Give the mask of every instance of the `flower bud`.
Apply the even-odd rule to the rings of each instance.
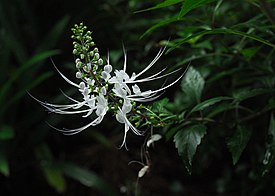
[[[81,62],[81,61],[78,57],[75,61],[75,63]]]
[[[90,72],[91,68],[91,63],[87,63],[87,68]]]
[[[100,57],[99,53],[95,53],[94,58],[96,60],[98,60]]]
[[[81,77],[82,79],[82,75],[81,72],[76,72],[76,78],[80,79]]]
[[[104,66],[104,71],[108,73],[110,73],[112,70],[112,66],[109,64]]]
[[[85,86],[85,83],[84,82],[80,82],[79,87],[81,90],[84,90]]]
[[[76,68],[79,69],[81,68],[82,64],[80,61],[76,63]]]
[[[94,48],[94,50],[92,50],[96,53],[98,53],[99,49],[98,51],[98,48]]]
[[[80,58],[83,59],[85,58],[85,55],[84,54],[80,54]]]
[[[101,93],[104,95],[106,95],[107,92],[105,87],[102,87],[101,89]]]
[[[78,51],[75,49],[73,50],[73,54],[75,54],[76,55]]]
[[[106,81],[111,77],[110,74],[105,71],[104,70],[101,74],[103,75],[101,77]]]
[[[98,61],[98,65],[102,65],[103,64],[103,60],[100,58]]]

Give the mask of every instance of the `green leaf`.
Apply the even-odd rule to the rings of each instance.
[[[216,28],[218,29],[214,29],[202,31],[198,33],[194,34],[182,39],[178,40],[177,44],[176,44],[167,51],[170,52],[176,48],[180,47],[183,44],[188,42],[188,41],[198,37],[200,37],[200,38],[205,35],[222,34],[229,34],[236,35],[251,39],[262,43],[272,47],[275,48],[275,45],[266,40],[263,39],[255,35],[253,35],[243,32],[227,28]]]
[[[182,7],[180,13],[179,12],[178,18],[182,18],[185,15],[190,11],[196,8],[201,6],[212,2],[217,1],[218,0],[185,0],[182,5]]]
[[[268,132],[268,137],[266,143],[266,149],[265,156],[263,162],[263,170],[262,175],[264,175],[270,171],[274,165],[275,161],[275,121],[274,116],[272,113],[270,120]]]
[[[241,89],[233,93],[233,98],[234,98],[237,103],[238,101],[238,103],[250,98],[264,94],[273,92],[269,89]]]
[[[14,134],[15,136],[13,128],[11,126],[3,125],[0,129],[0,140],[8,140],[14,138]]]
[[[108,196],[115,196],[117,195],[113,188],[111,187],[102,179],[95,173],[89,170],[78,166],[73,164],[65,163],[61,165],[61,167],[64,173],[65,174],[69,177],[70,177],[76,180],[84,185],[88,187],[92,187],[96,189],[101,193]]]
[[[4,106],[0,108],[0,115],[4,113],[6,109],[16,101],[22,97],[26,95],[26,91],[28,91],[35,87],[54,74],[51,73],[53,72],[46,72],[39,76],[30,83],[29,84],[24,87],[26,88],[21,89],[17,92],[6,102]]]
[[[59,168],[52,166],[43,166],[42,169],[46,178],[47,181],[49,185],[53,187],[57,192],[62,193],[66,190],[66,182],[64,176],[62,174],[61,170]]]
[[[233,74],[242,70],[242,68],[231,68],[233,69],[224,70],[226,71],[221,71],[215,74],[210,78],[207,80],[208,83],[215,82],[218,80],[219,80],[227,76],[233,75]]]
[[[203,78],[199,72],[194,68],[191,66],[190,66],[181,83],[181,88],[185,95],[188,99],[189,105],[191,105],[199,103],[201,99],[202,91],[204,87],[205,82]]]
[[[183,160],[183,161],[188,172],[189,172],[190,175],[192,171],[192,163],[193,157],[199,144],[201,143],[201,139],[203,138],[206,133],[206,127],[203,125],[191,125],[193,126],[184,127],[182,130],[178,131],[174,137],[174,142],[179,154]]]
[[[213,48],[211,42],[209,40],[205,40],[205,41],[198,43],[194,44],[193,47],[194,48],[199,48],[212,50]]]
[[[26,62],[20,66],[20,68],[16,70],[17,71],[13,73],[11,78],[2,86],[0,86],[0,104],[3,102],[6,94],[11,87],[13,83],[17,80],[19,76],[29,69],[35,64],[45,59],[50,57],[51,56],[58,54],[59,51],[57,50],[49,50],[51,51],[47,51],[39,53],[34,56]]]
[[[150,8],[149,8],[142,10],[134,12],[137,13],[148,11],[162,8],[172,6],[170,5],[174,5],[182,2],[185,0],[166,0]]]
[[[212,118],[218,115],[223,112],[234,109],[235,107],[235,106],[231,104],[233,103],[224,102],[221,103],[216,105],[214,109],[213,107],[213,110],[206,114],[207,119],[208,118]]]
[[[227,141],[227,145],[232,156],[234,166],[237,163],[240,157],[248,142],[251,136],[251,131],[249,131],[246,127],[242,126],[238,126],[237,129],[231,138]]]
[[[4,176],[8,177],[10,173],[10,170],[7,158],[4,154],[3,155],[1,151],[0,154],[0,174],[1,172]]]
[[[167,98],[165,98],[159,101],[154,102],[152,106],[152,111],[155,113],[161,113],[159,114],[164,113],[169,113],[165,107],[169,102],[169,99]]]
[[[260,47],[249,47],[251,48],[246,48],[241,50],[241,54],[248,60],[250,60],[256,53],[257,55],[258,50],[259,52]]]
[[[182,19],[178,19],[177,17],[172,17],[174,18],[165,19],[167,20],[163,19],[154,25],[152,26],[143,33],[140,38],[141,39],[150,34],[155,30],[159,28],[170,24],[174,22],[182,21]]]
[[[203,110],[208,107],[212,105],[221,101],[233,99],[230,97],[224,97],[220,96],[222,97],[215,97],[204,101],[200,103],[193,108],[190,113],[193,113],[194,112]]]

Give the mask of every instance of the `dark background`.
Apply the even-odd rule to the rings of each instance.
[[[258,132],[267,132],[259,127],[268,124],[269,116],[264,116],[254,127],[259,130],[252,138],[239,163],[233,167],[231,155],[226,146],[225,137],[229,133],[209,132],[193,161],[193,175],[188,174],[173,142],[162,139],[150,150],[150,170],[144,177],[138,180],[136,176],[142,165],[130,161],[142,161],[147,164],[141,152],[145,137],[141,137],[130,133],[127,142],[129,149],[118,149],[123,139],[123,126],[117,123],[113,116],[107,115],[102,123],[73,136],[66,136],[50,128],[46,122],[60,128],[65,127],[70,128],[82,126],[90,121],[79,116],[69,116],[48,114],[27,92],[41,100],[51,103],[66,103],[60,89],[71,95],[78,94],[58,75],[51,62],[51,57],[62,72],[70,78],[74,78],[75,74],[72,51],[71,28],[76,23],[83,22],[93,32],[92,36],[103,57],[110,51],[113,66],[119,69],[123,64],[122,44],[128,50],[129,70],[141,69],[151,61],[160,48],[160,41],[174,38],[180,35],[179,29],[203,24],[203,18],[211,20],[208,10],[213,10],[216,4],[207,5],[197,12],[192,12],[188,22],[172,24],[166,28],[162,28],[141,40],[140,37],[145,31],[162,18],[168,17],[178,12],[180,6],[172,6],[158,11],[135,13],[134,12],[154,5],[160,1],[88,0],[68,1],[0,0],[0,71],[1,93],[0,108],[0,129],[13,134],[0,139],[0,195],[6,196],[21,195],[65,196],[86,195],[189,195],[196,196],[233,195],[274,195],[274,170],[264,177],[258,177],[255,173],[260,169],[256,166],[263,157],[266,137]],[[260,9],[246,4],[233,1],[234,6],[221,11],[213,26],[230,25],[243,22],[260,13]],[[180,63],[186,59],[201,52],[201,48],[187,45],[162,57],[159,66]],[[233,55],[233,45],[242,39],[233,36],[229,38],[221,37],[210,40],[212,44],[219,42]],[[234,79],[228,77],[214,85],[215,90],[208,91],[206,96],[223,94]],[[242,66],[242,57],[221,59],[222,64]],[[179,83],[163,95],[173,101],[179,89]],[[199,67],[203,60],[192,61]],[[262,46],[262,55],[269,50]],[[262,14],[260,20],[267,20]],[[260,46],[252,42],[251,46]],[[252,101],[246,105],[255,105]],[[214,62],[204,59],[210,64]],[[206,48],[207,53],[213,52]],[[162,85],[158,82],[155,86]],[[264,57],[259,55],[259,59]]]

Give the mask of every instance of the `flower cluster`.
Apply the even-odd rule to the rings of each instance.
[[[88,127],[97,125],[102,122],[103,119],[107,112],[112,112],[118,122],[124,124],[124,138],[121,146],[125,145],[127,132],[131,130],[138,135],[144,134],[135,127],[132,123],[136,119],[146,118],[139,109],[143,108],[142,104],[138,105],[139,102],[146,102],[154,100],[160,96],[163,91],[177,82],[183,75],[182,74],[173,82],[156,90],[150,90],[142,91],[139,86],[139,83],[151,81],[166,77],[180,70],[179,69],[169,73],[164,74],[165,69],[162,70],[150,76],[143,77],[144,73],[148,71],[158,60],[164,52],[164,48],[161,49],[151,63],[144,69],[138,73],[127,74],[127,59],[125,49],[124,52],[124,62],[123,69],[119,70],[114,70],[113,66],[110,63],[109,56],[107,57],[106,62],[100,56],[98,48],[96,48],[91,36],[91,32],[86,30],[88,28],[81,23],[72,28],[73,35],[72,36],[74,48],[73,53],[76,57],[75,64],[77,71],[75,77],[81,81],[79,83],[75,83],[69,79],[59,71],[57,67],[55,66],[60,75],[71,85],[77,88],[84,98],[80,101],[66,95],[67,98],[73,102],[71,104],[61,105],[46,103],[36,99],[44,107],[51,112],[59,114],[83,114],[83,118],[90,117],[93,119],[90,123],[82,127],[74,129],[56,129],[68,135],[78,133],[88,128]]]

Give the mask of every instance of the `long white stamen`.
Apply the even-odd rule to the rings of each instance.
[[[126,72],[127,60],[127,56],[126,51],[124,45],[123,46],[124,60],[124,64],[123,68],[124,72]]]
[[[156,62],[161,56],[163,53],[165,48],[161,48],[156,56],[150,64],[142,71],[138,74],[136,75],[136,79],[138,77],[144,73],[153,66]]]
[[[61,73],[55,64],[51,58],[51,60],[55,68],[64,80],[70,84],[78,88],[79,88],[79,85],[78,85],[70,80]]]
[[[179,69],[173,71],[169,73],[165,74],[161,76],[155,77],[156,76],[160,74],[160,73],[164,71],[161,71],[153,75],[146,78],[141,79],[132,81],[131,80],[129,81],[124,82],[127,83],[135,83],[146,82],[155,80],[163,78],[175,73],[182,69],[183,68],[179,68]]]

